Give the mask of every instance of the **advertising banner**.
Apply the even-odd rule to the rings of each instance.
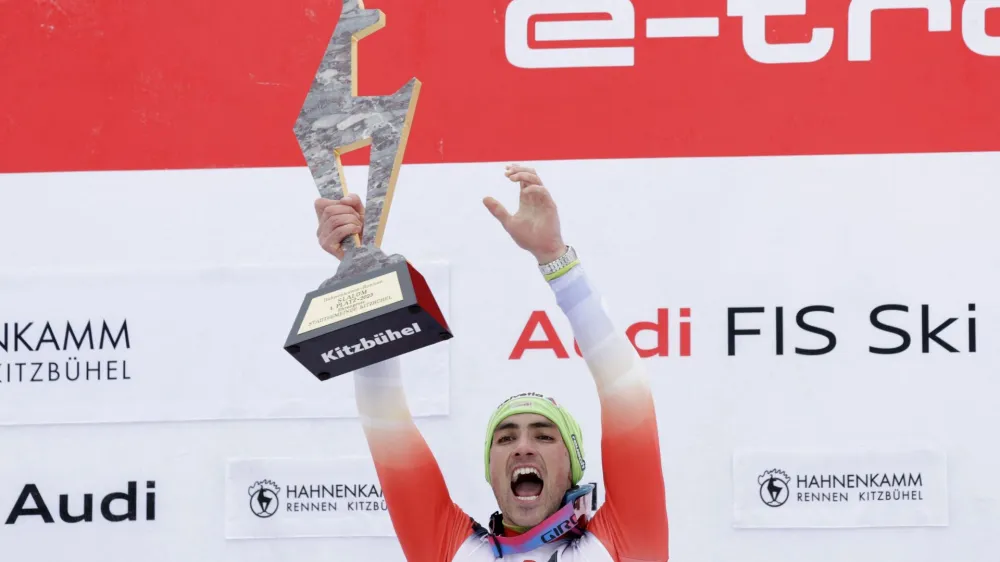
[[[0,424],[29,424],[291,418],[338,418],[356,416],[351,373],[321,383],[282,348],[304,296],[337,270],[333,257],[329,267],[238,267],[111,273],[55,273],[44,275],[11,274],[0,277],[0,307],[4,311],[0,328]],[[448,414],[449,341],[406,354],[401,360],[410,407],[415,416]],[[426,277],[447,319],[449,295],[448,266],[441,262],[415,264]]]
[[[947,461],[943,451],[926,450],[802,451],[793,452],[737,451],[734,455],[734,527],[779,528],[945,526],[949,524]]]
[[[226,477],[226,537],[230,539],[326,537],[379,536],[395,536],[375,469],[370,457],[358,456],[320,459],[288,458],[236,459],[229,461]]]

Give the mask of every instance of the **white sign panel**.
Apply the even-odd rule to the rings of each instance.
[[[235,539],[317,537],[396,536],[371,457],[360,456],[322,459],[234,459],[229,462],[226,479],[226,538]]]
[[[95,274],[6,275],[0,278],[0,425],[105,422],[128,422],[278,418],[332,418],[357,416],[351,372],[322,383],[282,348],[306,294],[336,272],[336,260],[327,267],[252,267]],[[446,341],[404,355],[401,361],[408,402],[415,416],[448,415],[450,342]],[[449,277],[446,263],[414,263],[426,279],[447,321],[449,314]]]
[[[922,526],[948,526],[948,495],[946,455],[942,452],[931,450],[891,450],[886,451],[830,452],[793,452],[737,451],[734,456],[734,523],[735,527],[778,528],[835,528]]]

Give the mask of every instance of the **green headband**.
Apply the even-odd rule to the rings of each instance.
[[[538,414],[552,421],[557,427],[569,452],[572,472],[571,476],[573,485],[577,484],[582,477],[585,466],[582,433],[581,428],[565,408],[556,404],[553,399],[534,393],[526,393],[513,396],[504,401],[493,414],[487,426],[485,449],[486,481],[490,483],[489,458],[495,430],[504,419],[515,414],[528,413]]]

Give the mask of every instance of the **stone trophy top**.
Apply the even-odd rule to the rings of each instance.
[[[362,237],[352,236],[343,243],[345,254],[334,276],[323,283],[321,289],[333,281],[403,261],[400,255],[386,255],[380,247],[420,88],[420,81],[413,77],[392,95],[357,97],[357,42],[385,26],[385,16],[381,11],[365,9],[361,0],[344,0],[341,14],[294,127],[296,137],[321,197],[338,200],[347,194],[340,155],[371,144],[371,150]]]

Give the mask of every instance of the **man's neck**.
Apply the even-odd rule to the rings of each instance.
[[[514,536],[519,535],[531,529],[531,527],[516,525],[507,521],[505,518],[503,521],[505,536]]]

